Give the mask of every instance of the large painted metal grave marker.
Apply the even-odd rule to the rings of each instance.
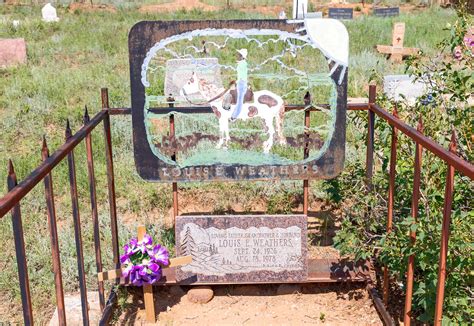
[[[269,20],[247,21],[194,21],[140,22],[133,27],[129,35],[132,112],[135,161],[138,172],[145,180],[164,182],[227,180],[301,179],[330,178],[340,173],[344,163],[347,90],[348,34],[343,24],[333,19],[306,19],[302,21]],[[305,108],[313,110],[309,124],[305,126]],[[238,95],[248,89],[240,109],[238,103]]]
[[[192,263],[177,269],[175,278],[183,284],[188,283],[264,282],[298,282],[305,281],[307,277],[307,217],[303,215],[284,215],[266,216],[262,215],[246,216],[239,215],[235,216],[179,216],[176,221],[176,246],[178,255],[187,255],[192,256]]]

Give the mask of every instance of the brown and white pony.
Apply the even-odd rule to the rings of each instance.
[[[285,108],[283,99],[279,96],[268,90],[254,91],[254,98],[253,102],[243,104],[241,111],[237,118],[244,121],[251,118],[259,117],[263,119],[265,126],[265,131],[269,137],[263,144],[263,149],[264,153],[269,153],[272,147],[274,142],[273,138],[276,130],[279,143],[284,145],[286,141],[283,135],[282,127]],[[229,109],[224,109],[224,100],[230,91],[220,88],[202,78],[200,80],[194,71],[192,76],[184,85],[180,91],[181,96],[187,98],[187,95],[199,94],[206,99],[213,110],[219,121],[220,139],[216,148],[227,148],[230,139],[229,132],[229,120],[236,105],[231,105]],[[218,98],[215,97],[221,94]]]

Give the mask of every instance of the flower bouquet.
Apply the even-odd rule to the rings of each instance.
[[[153,246],[153,241],[150,235],[145,234],[142,240],[137,240],[136,238],[132,238],[129,243],[124,246],[124,253],[120,258],[122,266],[122,277],[128,277],[132,285],[141,286],[144,284],[152,284],[161,279],[162,274],[161,265],[169,266],[169,253],[167,249],[159,244]]]

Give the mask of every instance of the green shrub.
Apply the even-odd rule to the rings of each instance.
[[[415,144],[407,137],[399,134],[397,156],[395,201],[392,233],[386,234],[388,171],[392,127],[378,119],[376,123],[374,189],[369,195],[360,195],[365,175],[365,164],[363,154],[350,162],[338,180],[339,193],[343,193],[346,203],[351,203],[350,208],[345,211],[342,226],[335,239],[335,245],[344,254],[351,254],[358,258],[367,258],[375,255],[379,263],[386,265],[396,282],[404,284],[408,258],[412,254],[416,254],[414,280],[413,311],[416,319],[427,324],[433,323],[443,211],[445,179],[447,170],[446,163],[431,153],[423,150],[421,182],[421,195],[416,222],[411,217],[411,204],[413,181],[413,163]],[[410,125],[415,126],[421,116],[424,122],[424,134],[447,148],[449,143],[452,129],[456,130],[458,154],[466,160],[472,162],[474,158],[472,139],[474,113],[467,101],[474,87],[472,47],[464,43],[465,32],[472,24],[472,18],[460,9],[456,23],[447,25],[448,36],[439,45],[438,56],[421,55],[408,61],[406,70],[417,78],[430,84],[431,88],[413,107],[398,103],[399,115]],[[474,222],[474,182],[458,172],[455,176],[455,188],[452,210],[443,313],[443,323],[468,324],[473,319],[472,292],[474,259],[472,241],[472,226]],[[366,113],[356,113],[349,118],[358,130],[367,130]],[[410,231],[416,231],[416,242],[412,245],[408,235]],[[391,104],[382,97],[377,100],[387,108]],[[333,186],[328,188],[331,195],[334,190]],[[360,146],[361,153],[365,146]],[[356,139],[363,143],[363,139]]]

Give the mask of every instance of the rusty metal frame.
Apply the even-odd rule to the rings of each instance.
[[[110,115],[126,115],[131,113],[131,108],[109,108],[107,89],[102,90],[103,109],[90,120],[86,111],[83,125],[73,136],[68,129],[67,140],[51,156],[44,139],[41,150],[42,162],[22,181],[18,184],[12,161],[9,161],[8,172],[8,193],[0,199],[0,219],[11,211],[19,278],[19,284],[25,325],[33,325],[33,320],[26,254],[24,242],[20,201],[37,185],[43,181],[45,188],[46,211],[50,235],[55,286],[60,323],[64,321],[67,313],[64,309],[61,270],[55,216],[52,170],[68,156],[71,167],[71,197],[74,203],[77,199],[74,189],[75,174],[73,167],[74,159],[71,152],[85,139],[89,171],[90,193],[92,205],[96,204],[93,199],[95,186],[91,140],[91,132],[103,122],[106,147],[109,199],[111,219],[112,245],[114,251],[113,264],[118,265],[118,244],[117,219],[112,154],[112,142],[110,130]],[[450,222],[454,185],[454,176],[456,171],[474,180],[474,166],[456,155],[456,137],[453,131],[449,151],[422,134],[421,128],[416,129],[408,125],[398,118],[396,112],[390,114],[375,103],[376,88],[371,86],[369,104],[347,104],[348,110],[367,110],[374,113],[373,117],[369,114],[370,123],[367,152],[367,169],[373,169],[373,148],[375,115],[386,121],[393,127],[392,134],[389,193],[389,213],[387,219],[387,233],[392,228],[393,200],[395,174],[397,133],[403,133],[415,142],[419,158],[415,164],[415,175],[419,175],[421,168],[421,153],[423,149],[430,151],[447,164],[445,197],[440,252],[438,281],[435,310],[435,325],[441,324],[444,295],[444,285],[446,277],[446,261],[448,249]],[[106,303],[101,302],[103,313],[101,324],[107,324],[107,320],[111,315],[117,294],[112,290]],[[389,324],[391,319],[373,286],[369,282],[368,289],[383,319]],[[412,214],[416,217],[417,200],[416,195],[419,190],[419,185],[415,184],[413,193]],[[97,270],[101,270],[100,241],[95,242]],[[386,307],[388,300],[388,290],[389,270],[384,278],[384,299]],[[97,240],[96,208],[91,206],[95,240]],[[371,182],[371,171],[367,170],[367,185]],[[406,316],[409,323],[410,309],[406,309]],[[77,205],[74,215],[79,217]],[[80,242],[75,244],[79,251]],[[78,228],[80,220],[76,218]],[[289,110],[302,108],[288,108]]]

